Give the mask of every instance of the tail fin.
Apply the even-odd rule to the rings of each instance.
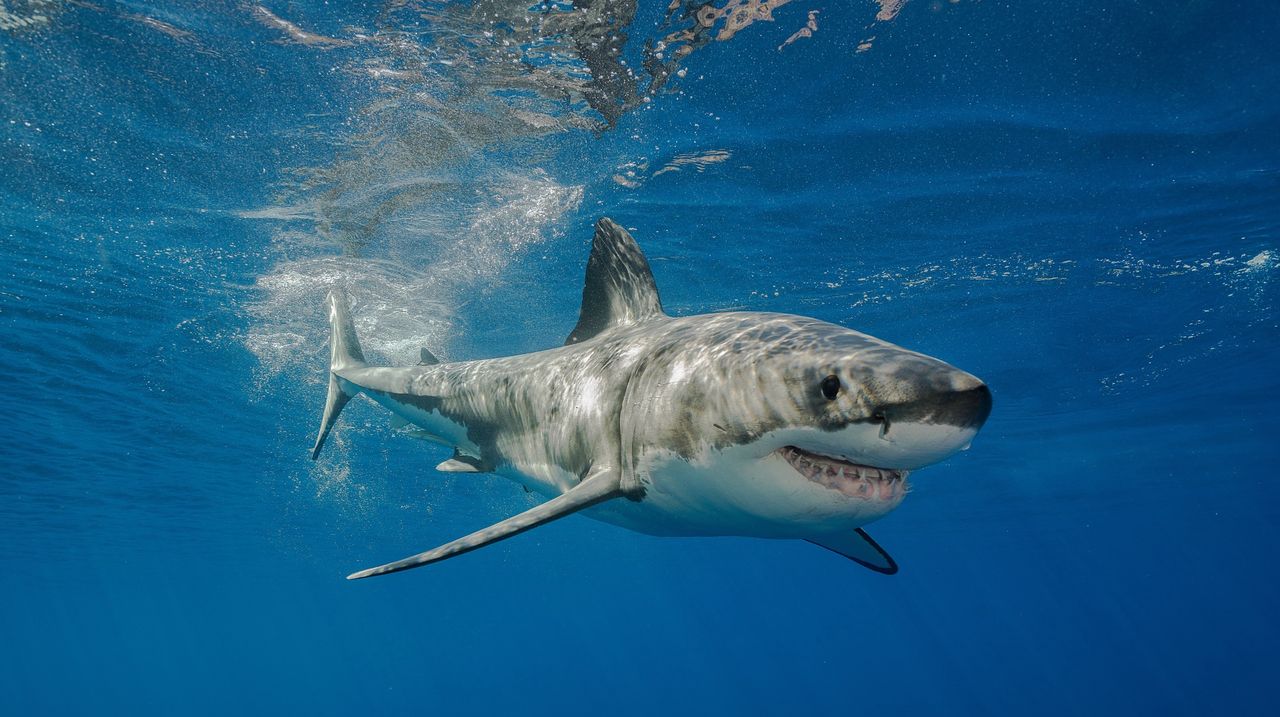
[[[335,288],[329,294],[327,300],[332,331],[331,344],[331,361],[327,397],[320,430],[311,455],[313,461],[317,458],[341,410],[358,393],[350,390],[350,384],[339,378],[335,372],[342,369],[363,367],[365,360],[350,316],[346,295],[341,289]]]

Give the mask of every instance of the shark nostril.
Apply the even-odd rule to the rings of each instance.
[[[878,411],[872,414],[872,422],[880,425],[879,437],[882,439],[888,440],[888,435],[890,428],[890,423],[886,415],[882,411]]]
[[[890,424],[884,408],[875,408],[868,419],[871,424],[880,426],[879,437],[886,440],[890,429]]]

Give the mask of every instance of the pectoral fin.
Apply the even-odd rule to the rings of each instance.
[[[442,472],[469,473],[481,473],[490,472],[494,469],[483,460],[464,454],[456,449],[453,456],[437,465],[435,469]]]
[[[619,472],[612,470],[600,470],[592,474],[564,494],[496,524],[431,550],[398,561],[350,574],[347,579],[353,580],[410,569],[456,556],[502,540],[610,499],[622,496]]]
[[[808,538],[810,542],[842,555],[870,569],[880,573],[890,575],[898,572],[898,566],[891,556],[863,530],[859,528],[853,531],[830,534]]]

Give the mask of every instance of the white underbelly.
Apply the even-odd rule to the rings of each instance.
[[[654,457],[647,462],[648,478],[645,495],[640,501],[613,500],[590,509],[589,516],[641,532],[658,535],[724,535],[781,538],[801,538],[834,531],[852,530],[873,522],[897,506],[902,497],[891,500],[869,499],[849,495],[804,478],[780,458],[770,456],[762,459],[746,451],[715,452],[702,461],[692,463],[673,455]]]

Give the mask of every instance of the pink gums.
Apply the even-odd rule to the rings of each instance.
[[[806,452],[793,446],[786,446],[777,451],[795,470],[808,479],[829,489],[838,491],[846,495],[870,501],[891,501],[900,499],[907,490],[906,482],[907,472],[860,465],[822,455]]]

